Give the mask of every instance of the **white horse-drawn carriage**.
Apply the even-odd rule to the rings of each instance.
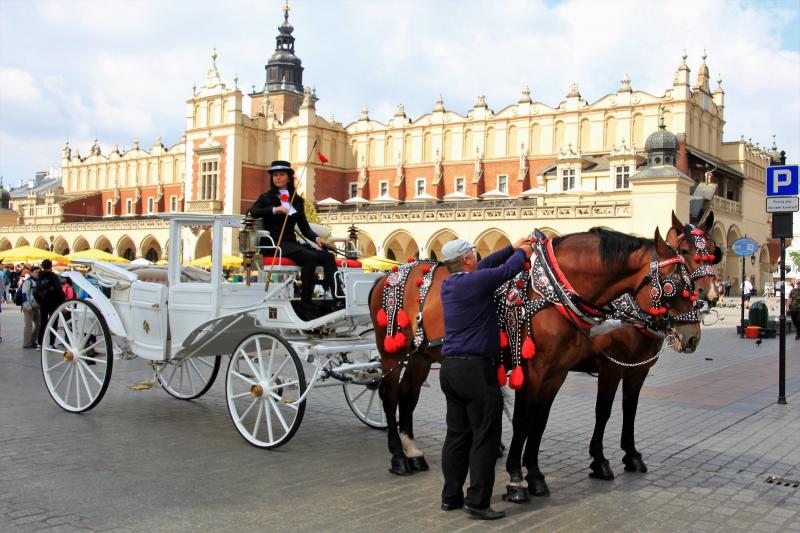
[[[242,216],[177,214],[165,216],[171,222],[167,267],[148,266],[124,268],[110,263],[91,262],[86,276],[74,271],[64,273],[89,297],[64,302],[46,324],[41,357],[43,374],[48,391],[57,404],[69,412],[85,412],[100,402],[110,382],[114,360],[138,357],[149,360],[158,382],[171,396],[186,400],[198,398],[211,388],[225,356],[230,356],[225,373],[225,396],[230,417],[239,433],[252,445],[263,448],[276,448],[291,439],[302,421],[307,395],[314,386],[343,385],[345,399],[357,418],[371,427],[386,427],[377,389],[380,376],[379,358],[371,328],[368,305],[369,292],[379,274],[364,272],[359,268],[339,269],[346,306],[309,320],[300,319],[293,306],[294,284],[299,267],[283,264],[273,267],[256,266],[259,283],[230,283],[223,278],[222,255],[224,228],[242,228]],[[199,227],[211,227],[212,265],[210,273],[181,263],[184,232]],[[249,232],[251,241],[259,237],[258,232]]]

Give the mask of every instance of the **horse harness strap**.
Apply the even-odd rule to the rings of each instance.
[[[431,264],[430,269],[423,275],[422,282],[420,286],[419,303],[419,310],[416,319],[416,330],[414,334],[414,346],[417,351],[421,351],[427,348],[431,348],[443,345],[444,337],[428,341],[423,326],[423,309],[427,296],[431,289],[434,276],[436,271],[441,265],[437,262]]]

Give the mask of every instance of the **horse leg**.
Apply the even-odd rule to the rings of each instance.
[[[415,446],[413,430],[413,413],[418,402],[422,386],[429,373],[431,365],[431,359],[425,355],[419,355],[411,357],[400,383],[399,406],[399,436],[406,459],[407,458],[412,471],[428,471],[429,467],[422,452]]]
[[[399,394],[400,369],[395,367],[398,361],[384,360],[383,365],[384,378],[381,383],[379,390],[387,422],[387,431],[388,445],[391,456],[391,464],[389,472],[398,475],[408,475],[412,473],[408,460],[404,454],[401,440],[398,432],[397,413]]]
[[[566,370],[542,383],[536,402],[531,413],[528,437],[523,458],[523,462],[528,472],[526,478],[530,493],[535,496],[549,496],[550,492],[544,477],[538,466],[538,456],[543,435],[546,428],[550,410],[556,395],[567,375]]]
[[[640,454],[635,448],[634,425],[640,392],[649,370],[649,368],[643,368],[625,377],[622,382],[623,396],[622,404],[623,414],[623,422],[621,438],[621,447],[625,453],[623,460],[625,467],[625,471],[631,472],[646,473],[648,469]]]
[[[502,500],[517,503],[526,503],[530,501],[527,482],[523,478],[521,459],[522,459],[523,447],[527,438],[527,418],[530,411],[529,405],[530,399],[528,389],[520,389],[516,393],[512,423],[513,433],[511,442],[508,448],[506,467],[510,480],[506,487],[506,492]]]
[[[611,368],[608,364],[600,363],[598,377],[598,390],[595,411],[596,419],[593,433],[590,443],[589,451],[592,458],[590,477],[603,480],[614,480],[614,474],[603,452],[603,437],[606,426],[611,414],[614,399],[620,380],[620,372],[615,368]]]

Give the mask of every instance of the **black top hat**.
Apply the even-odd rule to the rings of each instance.
[[[272,162],[271,167],[268,171],[271,173],[279,171],[283,171],[288,172],[290,176],[294,176],[294,171],[291,167],[291,165],[289,162],[281,160],[276,160]]]

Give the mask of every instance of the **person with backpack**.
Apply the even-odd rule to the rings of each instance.
[[[64,294],[65,300],[72,300],[77,299],[77,294],[74,287],[73,283],[71,279],[63,276],[63,272],[61,277],[65,277],[64,278],[62,288]]]
[[[38,276],[34,293],[34,297],[40,307],[40,326],[38,336],[38,343],[41,347],[45,330],[50,317],[58,306],[65,301],[65,298],[60,279],[52,270],[52,262],[48,259],[42,260],[42,269]]]
[[[15,296],[15,302],[22,307],[24,320],[23,343],[23,348],[28,349],[33,349],[37,348],[36,340],[38,336],[40,328],[39,319],[39,306],[33,296],[33,291],[36,285],[36,278],[39,274],[39,267],[32,267],[30,272],[26,269],[22,270],[20,275],[21,283],[19,288]]]

